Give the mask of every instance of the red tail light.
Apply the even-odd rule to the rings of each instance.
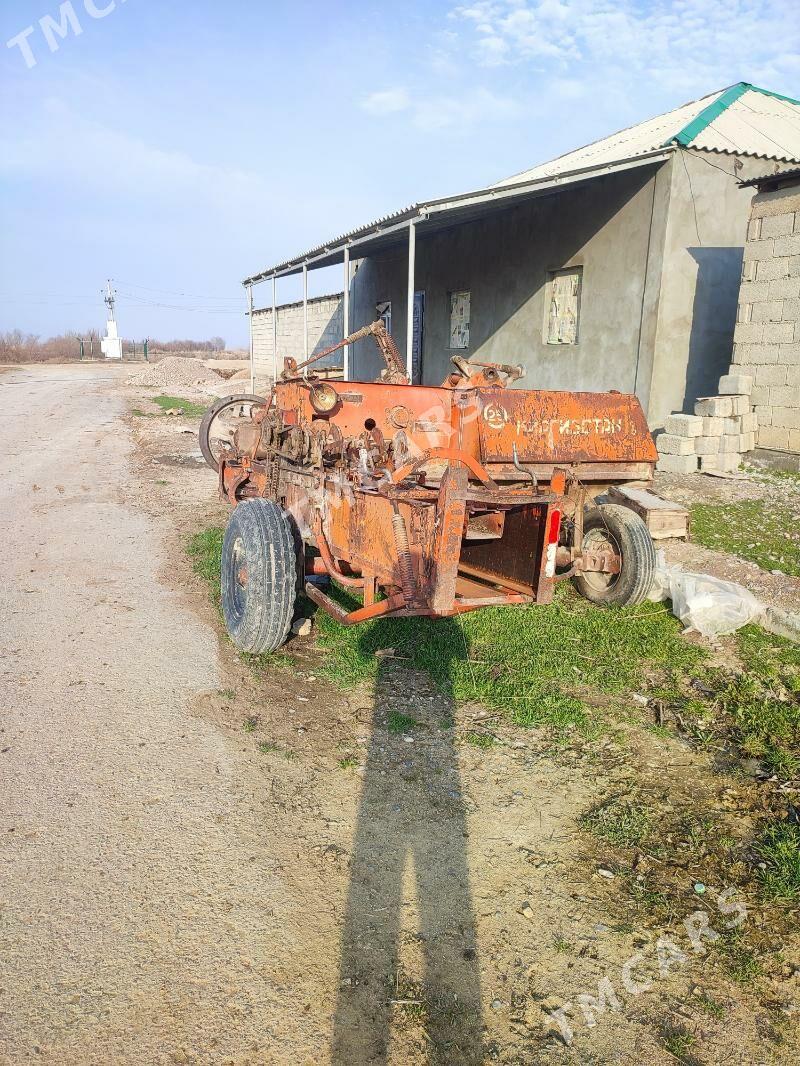
[[[545,577],[552,578],[555,576],[556,564],[556,555],[560,531],[561,513],[559,509],[553,509],[550,514],[545,555]]]

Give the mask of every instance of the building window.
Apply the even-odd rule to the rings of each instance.
[[[582,266],[549,272],[548,276],[545,325],[544,330],[546,344],[573,345],[578,344],[582,278]]]
[[[388,334],[392,332],[391,320],[392,316],[391,301],[384,301],[376,303],[376,313],[377,317],[383,324]]]
[[[465,349],[469,348],[470,326],[470,308],[471,296],[470,291],[458,291],[450,294],[450,349]]]

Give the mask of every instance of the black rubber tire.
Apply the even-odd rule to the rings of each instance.
[[[258,654],[277,650],[286,640],[292,621],[296,598],[296,553],[290,523],[286,514],[275,501],[257,498],[243,501],[232,511],[223,539],[221,567],[221,600],[227,630],[233,642],[241,651]],[[247,576],[242,580],[243,569]]]
[[[246,402],[256,403],[263,405],[267,403],[267,399],[251,394],[238,394],[222,397],[216,401],[207,409],[202,418],[198,434],[200,449],[207,463],[214,471],[218,473],[219,465],[211,449],[209,436],[212,423],[219,413],[227,406],[233,406],[237,403]]]
[[[607,537],[621,555],[622,563],[619,575],[577,574],[572,580],[580,593],[591,602],[619,606],[632,606],[645,600],[652,586],[656,563],[655,548],[650,534],[642,519],[630,509],[618,505],[608,504],[588,510],[584,518],[584,547]]]

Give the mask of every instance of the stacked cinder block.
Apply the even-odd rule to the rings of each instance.
[[[758,192],[754,198],[744,251],[742,281],[734,339],[733,372],[751,376],[754,382],[751,397],[759,424],[756,443],[758,447],[783,451],[800,452],[800,182]]]
[[[693,414],[672,414],[665,420],[665,432],[656,439],[659,455],[657,469],[674,473],[689,473],[697,471],[733,472],[740,466],[742,454],[755,446],[757,418],[751,409],[750,397],[752,377],[740,374],[729,374],[722,377],[719,383],[719,395],[697,399]]]

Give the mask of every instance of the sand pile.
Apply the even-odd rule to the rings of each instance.
[[[126,384],[164,389],[177,388],[193,388],[203,391],[208,391],[209,387],[222,384],[221,376],[204,366],[201,360],[181,357],[167,357],[156,363],[149,364],[128,377]]]

